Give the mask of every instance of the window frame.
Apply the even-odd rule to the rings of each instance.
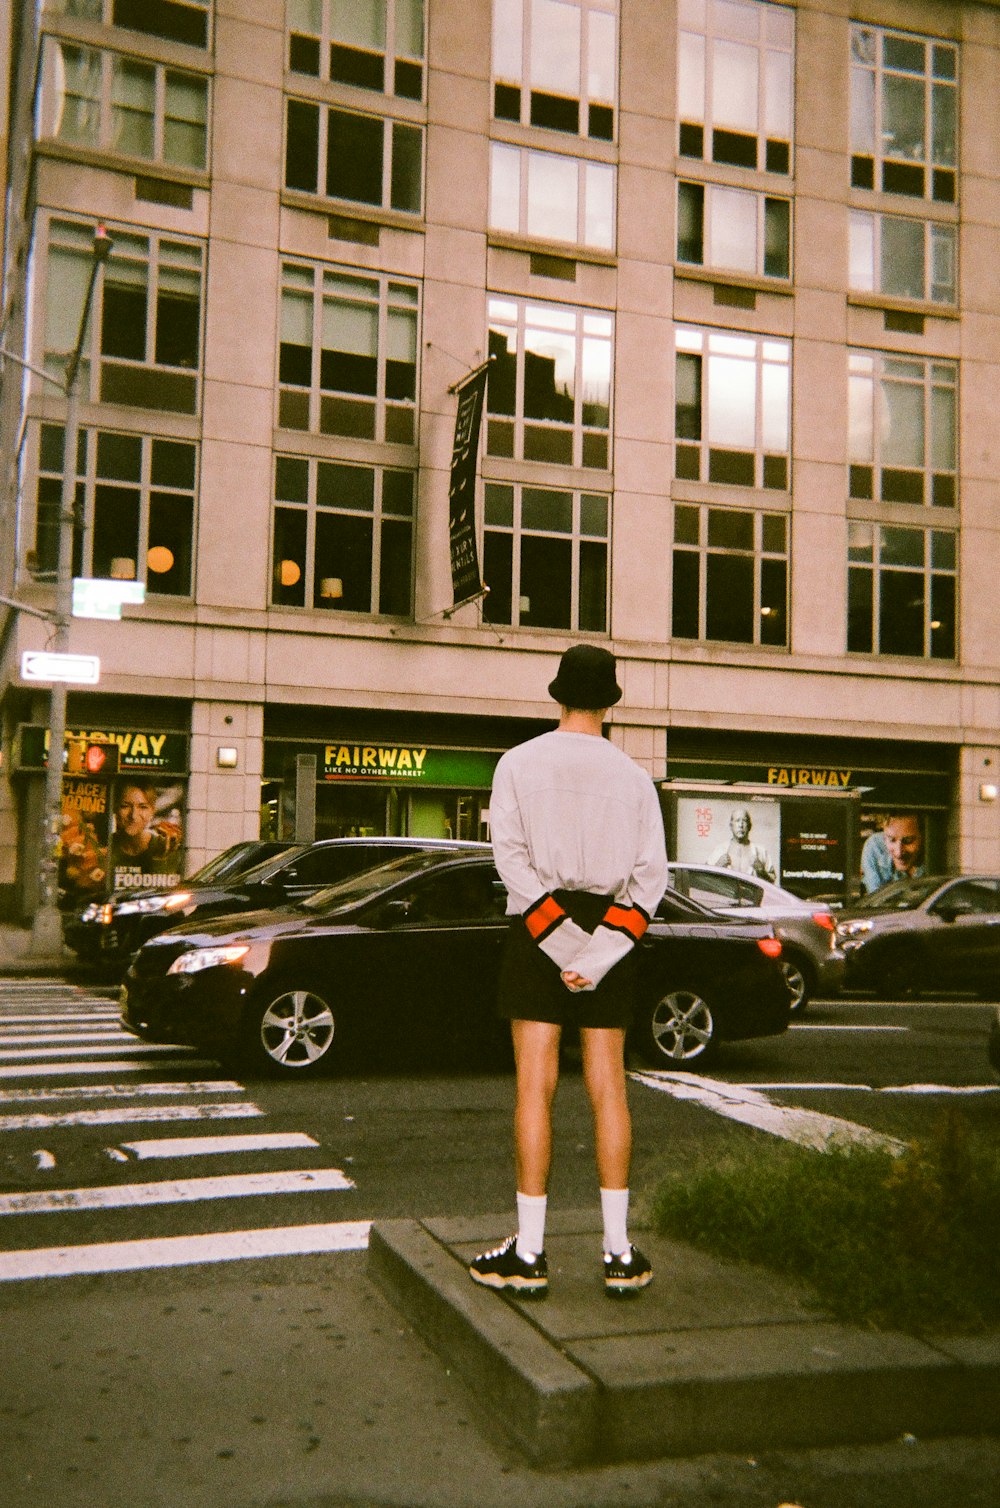
[[[63,15],[98,21],[109,28],[138,31],[143,35],[205,50],[212,47],[213,0],[54,0],[54,7]],[[155,30],[135,25],[135,17],[149,19],[150,15],[174,16],[179,19],[186,14],[193,18],[204,17],[203,40],[195,40],[190,36],[183,36],[169,30]],[[125,20],[116,19],[115,13],[121,7]]]
[[[849,433],[848,454],[848,495],[852,502],[874,508],[892,507],[946,509],[954,515],[960,502],[959,431],[959,362],[954,359],[851,347],[847,352]],[[885,456],[887,419],[893,407],[885,391],[888,383],[921,393],[923,463],[919,466],[886,465]],[[935,448],[940,427],[940,414],[947,411],[937,394],[951,394],[951,465],[935,466]],[[921,498],[906,495],[919,475]]]
[[[959,236],[957,223],[939,221],[852,208],[850,214],[849,286],[852,292],[892,299],[910,300],[954,309],[958,303],[958,258]],[[918,228],[922,231],[922,290],[921,294],[903,293],[884,287],[887,258],[884,254],[885,230],[890,222]],[[943,237],[947,237],[951,272],[950,283],[935,282],[936,243]],[[859,280],[856,270],[863,255],[866,272]],[[947,290],[944,294],[935,294],[936,286]]]
[[[790,177],[794,174],[795,108],[796,11],[788,5],[771,4],[769,0],[725,0],[728,12],[743,11],[748,24],[745,36],[730,35],[723,29],[716,30],[715,0],[679,0],[678,11],[677,121],[679,157],[756,172],[767,172]],[[753,47],[757,53],[754,129],[727,121],[716,100],[716,74],[721,71],[724,47]],[[778,71],[771,58],[783,58],[789,111],[784,135],[769,130],[770,94],[774,85],[768,79]],[[790,24],[790,42],[786,44],[777,32]],[[755,17],[756,39],[749,36],[750,17]],[[747,160],[750,141],[754,141],[754,161]],[[728,99],[733,93],[720,84],[719,93]],[[700,82],[700,108],[686,109],[689,102],[696,106]]]
[[[791,488],[792,438],[792,340],[757,332],[681,324],[674,325],[675,369],[674,476],[677,480],[747,488],[753,490],[789,492]],[[736,349],[740,343],[753,345],[753,449],[718,442],[711,431],[711,410],[714,381],[722,381],[717,361],[749,360]],[[768,414],[770,371],[786,372],[783,413],[773,416]],[[695,368],[682,366],[683,358],[697,363],[697,414],[692,404],[682,403],[688,385],[680,379],[682,371],[695,372]],[[785,430],[783,450],[765,445],[768,428],[776,420]],[[682,434],[686,428],[697,430],[697,434]]]
[[[850,27],[851,153],[851,187],[932,202],[954,204],[958,203],[960,134],[959,129],[960,45],[953,40],[857,21]],[[922,79],[924,91],[922,157],[887,151],[884,119],[885,78]],[[952,90],[951,116],[954,144],[953,161],[935,157],[935,89]],[[886,62],[887,42],[925,48],[925,60],[922,72]],[[952,56],[955,70],[950,74],[935,72],[935,55],[939,50]],[[874,43],[872,61],[861,56],[866,33]],[[915,193],[917,164],[923,181]]]
[[[83,401],[111,403],[152,411],[197,416],[201,410],[204,358],[206,274],[206,246],[203,240],[166,230],[108,224],[107,229],[113,243],[110,257],[98,267],[79,371],[79,392]],[[35,349],[42,353],[41,366],[59,382],[63,380],[68,349],[49,348],[50,316],[68,329],[77,330],[92,256],[92,239],[97,224],[59,211],[42,211],[38,223],[39,241],[44,245],[43,266],[44,289],[38,299]],[[143,356],[103,351],[108,289],[144,287]],[[175,328],[160,303],[178,292],[177,283],[196,276],[197,291],[196,362],[156,361],[157,343]],[[149,373],[172,379],[177,396],[190,392],[190,401],[151,404],[140,401],[144,392],[135,388],[136,375]],[[80,258],[69,305],[54,297],[54,255]],[[145,268],[144,280],[135,280],[135,268]],[[145,243],[146,257],[139,255],[140,243]]]
[[[848,655],[928,661],[958,661],[959,653],[960,602],[959,597],[959,532],[957,525],[947,530],[924,524],[900,525],[869,519],[848,520],[846,650]],[[918,579],[921,584],[921,598],[907,605],[920,608],[922,649],[914,653],[889,641],[889,633],[901,631],[896,605],[887,602],[889,577],[900,577],[908,583]],[[922,536],[922,561],[918,565],[887,559],[890,532],[897,535]],[[950,638],[943,638],[941,652],[935,652],[934,634],[949,626],[933,616],[935,608],[935,584],[951,581],[951,611]],[[951,556],[951,563],[933,559],[938,547]],[[866,588],[867,601],[859,602],[855,588]]]
[[[417,479],[417,468],[278,450],[273,455],[268,610],[334,614],[334,619],[389,618],[406,621],[412,619],[414,586]],[[344,596],[344,579],[320,577],[317,538],[321,518],[325,516],[371,520],[371,539],[368,608],[337,607],[338,600]],[[276,600],[276,593],[281,589],[278,520],[281,512],[305,517],[301,584],[302,602]],[[390,530],[405,522],[409,533],[409,562],[406,608],[402,611],[384,610],[382,573]],[[373,474],[371,511],[344,504],[338,506],[319,501],[320,466],[352,469]],[[283,460],[306,465],[307,495],[305,501],[279,497],[278,471]],[[410,513],[388,511],[385,505],[385,479],[388,474],[408,476],[412,481]],[[340,582],[341,593],[323,591],[322,581]],[[299,580],[285,585],[297,588]]]
[[[793,199],[786,195],[776,195],[746,187],[715,183],[700,179],[677,178],[677,233],[676,256],[678,268],[685,269],[691,267],[772,281],[782,284],[790,283],[792,275],[793,221]],[[728,194],[737,194],[755,200],[753,267],[747,267],[716,259],[714,252],[714,243],[717,224],[713,201],[718,201]],[[779,273],[768,269],[767,226],[769,206],[782,206],[786,213],[785,269]],[[683,216],[682,203],[686,191],[701,195],[701,209],[695,212],[700,220],[701,258],[684,254],[682,243]]]
[[[487,293],[487,348],[498,358],[491,367],[486,399],[486,454],[495,457],[606,472],[611,470],[614,427],[614,314],[608,310],[542,301],[532,297]],[[573,351],[573,421],[525,412],[527,356],[550,359],[527,344],[537,334],[540,343],[572,339]],[[607,423],[585,423],[585,380],[588,343],[592,344],[594,356],[604,352],[607,360]],[[511,410],[497,406],[499,389],[504,381],[501,359],[512,354],[515,365]],[[558,396],[555,384],[555,361],[553,357],[553,397]],[[509,341],[512,335],[514,343],[499,350],[501,340]]]
[[[136,534],[122,544],[120,557],[107,552],[107,560],[133,560],[133,575],[121,574],[117,579],[144,582],[148,600],[190,602],[195,598],[196,554],[200,476],[200,447],[197,440],[169,435],[127,431],[117,427],[95,424],[80,427],[77,455],[72,564],[73,576],[94,577],[101,489],[137,494]],[[29,474],[23,478],[22,496],[34,496],[34,575],[54,580],[65,435],[64,424],[45,420],[32,421],[28,448]],[[163,574],[150,566],[150,554],[166,540],[154,516],[162,502],[174,499],[190,506],[190,534],[187,543],[187,590],[157,591],[157,583]],[[102,470],[99,459],[102,438],[136,444],[140,455],[139,475],[126,477]],[[175,484],[154,475],[159,446],[181,446],[191,451],[192,479],[190,486]],[[59,464],[45,464],[44,453],[47,430],[59,451]],[[49,519],[43,518],[43,483],[50,482]],[[115,575],[113,564],[98,576]],[[42,530],[48,530],[49,546],[42,541]]]
[[[745,508],[675,499],[671,555],[671,640],[687,643],[721,643],[786,652],[790,646],[791,516],[786,512],[755,507]],[[753,637],[734,638],[711,632],[713,611],[708,595],[712,587],[710,568],[713,561],[722,558],[751,560]],[[680,614],[678,599],[678,556],[697,559],[696,609],[697,633],[681,632],[678,626]],[[753,541],[750,549],[713,542],[711,537],[712,515],[718,515],[720,523],[727,518],[749,518],[752,522]],[[765,589],[765,564],[772,561],[782,562],[784,570],[782,602],[777,608],[765,598],[773,594]],[[782,521],[783,545],[780,550],[766,544],[765,534],[769,524],[778,519]],[[697,541],[682,538],[683,526],[690,520],[681,513],[689,515],[697,514]],[[771,627],[771,618],[784,631],[765,636],[763,620]]]
[[[609,633],[611,593],[612,499],[609,492],[593,492],[585,488],[538,487],[531,483],[487,479],[484,484],[483,521],[481,531],[481,553],[484,582],[490,587],[490,540],[510,539],[510,611],[496,616],[500,593],[491,592],[482,605],[482,621],[493,625],[537,631],[578,632],[605,635]],[[526,621],[524,615],[531,616],[521,589],[525,572],[525,540],[546,540],[569,541],[570,570],[568,622],[555,624]],[[582,622],[584,589],[582,556],[587,545],[601,545],[604,551],[603,569],[604,586],[601,622]],[[568,496],[571,502],[571,525],[569,529],[545,528],[537,524],[525,523],[525,492]],[[600,499],[605,505],[606,521],[603,534],[584,527],[584,499]],[[510,524],[489,518],[494,493],[510,491]]]
[[[421,378],[422,285],[418,280],[390,273],[284,257],[279,267],[279,317],[275,390],[276,427],[291,432],[334,435],[410,447],[415,446]],[[375,392],[369,395],[350,388],[323,388],[322,383],[322,361],[323,347],[324,314],[328,304],[376,312]],[[311,298],[310,384],[291,383],[282,377],[283,347],[294,343],[284,341],[286,298]],[[412,311],[413,341],[413,396],[407,399],[390,396],[389,365],[392,359],[391,320],[395,314],[406,315]],[[324,395],[329,415],[335,413],[337,403],[345,416],[350,412],[361,415],[362,407],[370,401],[373,415],[372,432],[360,428],[340,429],[324,424]],[[289,395],[308,393],[306,425],[286,422],[295,405]],[[354,301],[347,298],[346,284],[358,285]],[[365,285],[374,285],[378,293],[372,298]]]
[[[348,46],[335,40],[332,12],[332,0],[313,0],[320,13],[318,31],[293,24],[293,12],[298,9],[304,12],[308,5],[296,0],[285,0],[285,60],[289,73],[302,77],[315,78],[337,87],[359,88],[393,98],[422,102],[426,96],[428,6],[425,0],[415,0],[421,11],[421,48],[418,54],[399,50],[398,39],[404,23],[397,18],[405,0],[379,0],[384,18],[381,86],[363,82],[357,77],[352,79],[335,76],[333,70],[333,48],[339,44],[347,51],[377,59],[379,50]],[[419,65],[420,81],[417,91],[397,87],[407,76],[400,68],[401,63],[411,69]],[[308,45],[310,53],[315,40],[316,68],[295,65],[296,52],[301,64],[306,47],[296,47],[296,39]]]
[[[585,247],[590,250],[613,254],[616,246],[617,197],[617,166],[612,163],[543,151],[494,139],[490,144],[490,183],[489,224],[491,232]],[[561,218],[567,226],[565,233],[554,227],[539,229],[535,220],[538,202],[532,192],[532,168],[535,163],[561,164],[576,171],[575,201],[571,215],[568,206]],[[593,172],[610,174],[610,213],[609,237],[605,240],[594,237],[588,228],[591,206],[596,193],[590,177]],[[498,206],[498,180],[504,175],[500,164],[501,154],[508,154],[511,165],[516,158],[517,202],[516,224],[503,223]]]
[[[211,82],[208,76],[149,58],[138,58],[107,48],[102,48],[61,37],[46,35],[43,39],[41,83],[35,113],[35,139],[82,150],[94,151],[169,170],[200,173],[208,172],[211,135]],[[56,56],[69,48],[99,61],[99,91],[94,101],[97,108],[97,129],[93,140],[60,134],[59,121],[53,121],[57,111],[57,76],[62,66]],[[116,104],[114,97],[115,71],[118,64],[148,68],[153,74],[153,100],[151,110],[153,144],[150,154],[122,149],[114,142]],[[175,119],[167,111],[168,81],[173,75],[204,86],[203,160],[195,163],[166,154],[165,145],[168,121]]]
[[[619,108],[618,66],[620,45],[619,0],[553,0],[579,15],[576,93],[536,88],[538,69],[533,62],[536,0],[494,0],[491,54],[492,119],[590,140],[613,142],[617,140]],[[610,101],[590,92],[589,81],[593,73],[589,54],[605,51],[597,34],[600,18],[610,21],[614,35]],[[573,107],[576,111],[576,125],[570,119]]]
[[[328,204],[417,219],[424,215],[426,163],[426,125],[412,119],[378,114],[308,97],[287,94],[283,116],[283,160],[282,193],[299,194]],[[381,153],[378,163],[380,198],[354,197],[329,192],[330,150],[330,124],[334,116],[376,127],[381,133]],[[304,111],[309,111],[310,149],[315,138],[315,173],[311,180],[316,187],[307,186],[303,181],[289,182],[292,175],[291,149],[292,120],[294,111],[305,121]],[[400,203],[396,193],[395,168],[406,159],[403,147],[404,133],[412,133],[412,144],[419,144],[420,158],[417,176],[417,205]],[[374,157],[368,171],[374,168]]]

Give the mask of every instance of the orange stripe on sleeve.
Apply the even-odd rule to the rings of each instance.
[[[523,914],[523,919],[530,935],[534,941],[539,942],[566,918],[566,912],[551,894],[546,894]]]
[[[637,943],[642,937],[648,926],[648,917],[638,906],[626,907],[615,904],[609,907],[602,920],[602,925],[627,934]]]

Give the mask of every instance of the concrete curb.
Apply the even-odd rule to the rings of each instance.
[[[809,1306],[807,1295],[757,1269],[717,1261],[675,1243],[642,1237],[659,1280],[633,1304],[611,1304],[597,1292],[593,1256],[600,1239],[591,1215],[562,1214],[551,1222],[547,1244],[553,1293],[543,1302],[518,1302],[472,1285],[465,1270],[471,1254],[504,1234],[504,1220],[380,1222],[371,1229],[370,1274],[433,1349],[462,1376],[481,1402],[536,1466],[561,1467],[719,1452],[750,1452],[876,1442],[911,1434],[921,1437],[994,1431],[1000,1412],[1000,1334],[928,1342],[897,1333],[876,1333],[839,1325]]]

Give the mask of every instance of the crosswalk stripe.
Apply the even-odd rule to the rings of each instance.
[[[9,1281],[143,1270],[237,1260],[311,1254],[366,1249],[372,1222],[358,1221],[148,1239],[88,1245],[41,1248],[0,1254],[0,1281]]]
[[[29,1046],[34,1044],[113,1043],[123,1044],[136,1042],[134,1035],[110,1024],[85,1031],[71,1029],[63,1030],[51,1030],[35,1033],[9,1032],[0,1027],[0,1046],[5,1048],[12,1045]]]
[[[314,1138],[303,1132],[274,1132],[254,1134],[234,1134],[216,1137],[203,1136],[149,1139],[119,1143],[120,1147],[139,1160],[225,1154],[237,1152],[286,1150],[296,1148],[315,1148],[320,1145]]]
[[[109,1061],[73,1062],[31,1062],[14,1065],[0,1064],[0,1079],[33,1078],[44,1076],[80,1076],[93,1074],[149,1072],[153,1067],[158,1071],[176,1067],[188,1071],[194,1068],[209,1068],[215,1065],[209,1060],[193,1058],[185,1056],[169,1060],[158,1059],[155,1064],[137,1059],[121,1059]],[[178,1048],[179,1053],[185,1050]]]
[[[137,1106],[103,1110],[84,1110],[62,1113],[31,1113],[0,1115],[0,1132],[121,1124],[135,1124],[191,1120],[210,1120],[260,1117],[266,1113],[252,1103],[229,1102],[221,1104]]]
[[[35,1024],[46,1025],[57,1025],[66,1023],[71,1025],[96,1023],[102,1025],[115,1022],[120,1019],[120,1010],[110,1009],[105,1011],[24,1013],[17,1014],[1,1013],[0,1018],[6,1026]]]
[[[195,1094],[246,1093],[245,1086],[234,1080],[203,1080],[123,1085],[112,1083],[105,1084],[0,1090],[0,1104],[35,1102],[54,1102],[79,1099],[108,1098],[120,1098],[139,1099],[152,1096]]]
[[[51,1048],[0,1050],[0,1061],[20,1061],[29,1059],[66,1058],[91,1055],[96,1057],[105,1054],[117,1053],[121,1051],[121,1044],[105,1046],[99,1045],[84,1047]],[[130,1034],[126,1034],[125,1040],[131,1042],[130,1051],[140,1054],[151,1055],[180,1051],[177,1045],[157,1043],[148,1043],[132,1038]]]
[[[275,1173],[251,1173],[123,1185],[25,1192],[0,1196],[0,1216],[117,1208],[130,1208],[208,1200],[300,1192],[304,1193],[351,1189],[355,1186],[338,1168],[314,1170],[297,1170]]]

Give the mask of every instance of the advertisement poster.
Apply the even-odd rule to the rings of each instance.
[[[678,862],[708,864],[731,869],[735,872],[780,883],[780,867],[781,809],[778,801],[762,800],[740,801],[738,797],[699,797],[679,797],[677,804],[677,857]]]
[[[183,875],[183,788],[179,783],[153,784],[141,778],[125,776],[115,780],[113,788],[112,827],[108,857],[111,888],[115,890],[153,888],[177,884]]]
[[[842,802],[790,802],[783,813],[781,858],[782,882],[789,890],[806,899],[842,899],[845,894],[848,811]]]
[[[108,890],[107,860],[110,829],[110,788],[108,782],[82,777],[62,780],[62,817],[59,883],[63,905],[74,909],[83,907],[93,900],[103,898]]]

